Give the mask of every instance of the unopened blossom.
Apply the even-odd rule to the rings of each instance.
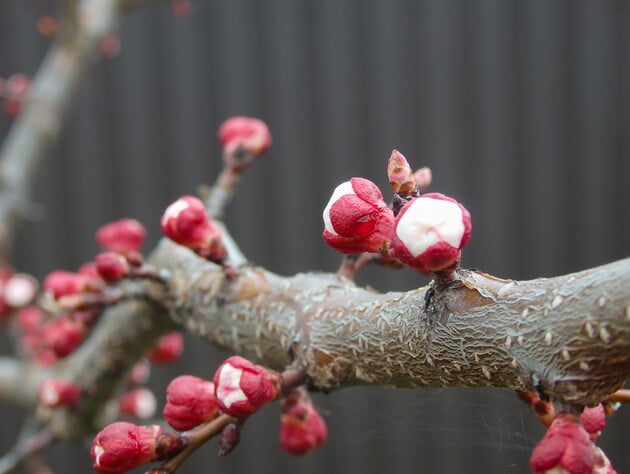
[[[36,279],[30,275],[21,273],[16,273],[11,269],[0,270],[0,319],[4,316],[10,313],[14,309],[23,307],[31,303],[37,294],[38,288],[38,284]]]
[[[215,395],[218,406],[224,412],[236,418],[244,418],[255,412],[265,404],[276,399],[280,392],[280,378],[278,374],[239,356],[232,356],[223,362],[214,375]]]
[[[65,407],[73,407],[78,403],[81,393],[80,387],[74,382],[58,377],[52,377],[41,383],[38,389],[38,398],[40,403],[45,406],[50,408]]]
[[[397,150],[393,150],[389,159],[387,167],[388,177],[393,192],[408,196],[413,194],[416,188],[416,182],[411,168],[405,157]]]
[[[327,428],[325,422],[316,410],[306,392],[302,389],[293,389],[282,401],[282,410],[280,430],[280,445],[282,449],[292,454],[301,455],[319,447],[323,444],[327,437]]]
[[[183,351],[184,343],[184,339],[182,333],[179,331],[175,331],[163,336],[158,339],[155,346],[147,353],[147,358],[152,362],[159,364],[169,364],[179,359]]]
[[[460,204],[456,200],[438,193],[428,193],[407,202],[396,217],[394,234],[392,244],[395,254],[403,263],[423,273],[435,272],[446,270],[455,270],[459,264],[462,249],[470,239],[471,233],[471,221],[469,212]]]
[[[203,423],[210,421],[215,418],[221,413],[218,407],[215,399],[213,382],[208,381],[191,375],[182,375],[172,380],[169,384],[166,390],[167,398],[167,402],[164,408],[164,417],[168,424],[179,431],[187,431]]]
[[[111,251],[107,251],[99,254],[95,257],[95,262],[98,273],[103,280],[111,283],[119,281],[129,275],[130,271],[130,266],[126,258],[119,253]]]
[[[146,235],[146,230],[138,220],[126,218],[106,224],[97,230],[96,237],[97,242],[103,249],[123,254],[133,251],[139,250],[143,243]]]
[[[602,404],[599,404],[594,407],[585,407],[580,417],[580,420],[585,430],[589,435],[590,439],[594,442],[596,441],[599,435],[606,425],[606,415],[605,410]]]
[[[551,424],[542,440],[536,445],[530,458],[530,465],[535,474],[569,473],[574,474],[592,474],[595,461],[595,451],[594,446],[585,430],[578,422],[577,418],[571,415],[559,414]]]
[[[118,398],[118,407],[121,414],[132,416],[141,419],[147,419],[154,416],[157,406],[157,402],[155,396],[152,391],[146,388],[137,388],[125,393]]]
[[[215,262],[222,262],[227,255],[222,239],[220,230],[208,217],[202,201],[192,196],[183,196],[169,206],[161,218],[161,229],[165,236],[177,243],[194,251],[203,257]]]
[[[393,233],[394,218],[392,210],[388,208],[378,187],[372,182],[364,178],[355,177],[337,186],[323,212],[324,226],[323,237],[329,246],[338,251],[344,253],[378,252],[386,253]]]
[[[52,295],[55,300],[58,300],[65,296],[70,296],[89,291],[93,291],[99,283],[98,280],[86,274],[74,273],[62,270],[55,270],[47,275],[43,282],[44,289]]]
[[[56,357],[63,358],[75,351],[77,347],[81,344],[86,334],[86,330],[85,326],[70,315],[65,315],[51,321],[43,326],[41,336],[43,348],[52,351]]]
[[[220,127],[218,132],[219,140],[224,149],[230,154],[234,152],[239,147],[254,156],[260,156],[268,150],[272,143],[271,135],[267,126],[263,121],[255,118],[242,116],[237,116],[226,120]]]

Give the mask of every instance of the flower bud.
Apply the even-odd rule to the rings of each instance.
[[[134,365],[129,375],[128,383],[131,385],[141,385],[146,383],[149,379],[151,370],[151,366],[148,360],[142,359]]]
[[[556,472],[566,472],[574,474],[592,474],[595,458],[595,449],[586,432],[571,415],[559,414],[551,424],[542,440],[535,446],[530,459],[530,465],[533,471],[537,474]]]
[[[228,423],[223,429],[219,437],[219,449],[218,456],[226,456],[236,448],[240,441],[240,425],[236,423]]]
[[[469,212],[460,204],[453,199],[438,193],[429,193],[413,199],[404,206],[396,217],[394,234],[392,244],[395,254],[403,263],[425,274],[445,270],[455,270],[459,264],[461,249],[469,241],[471,233],[471,221]]]
[[[225,413],[236,418],[244,418],[255,412],[265,404],[276,399],[280,392],[280,377],[276,372],[270,371],[261,366],[254,364],[248,360],[238,356],[232,356],[222,363],[215,374],[214,379],[216,401],[220,409]]]
[[[34,277],[27,274],[8,272],[3,272],[0,278],[0,315],[12,309],[23,307],[31,303],[34,299],[38,290],[38,284]]]
[[[307,393],[302,389],[293,389],[282,401],[282,409],[280,433],[280,445],[282,449],[289,453],[297,455],[301,455],[306,453],[321,446],[327,437],[327,428],[324,421],[314,407]]]
[[[220,262],[224,260],[227,254],[222,242],[220,230],[209,219],[202,201],[192,196],[183,196],[168,207],[161,219],[161,225],[162,231],[166,237],[181,245],[189,248],[203,257],[215,262]]]
[[[81,323],[66,315],[51,321],[42,328],[42,350],[51,350],[57,358],[62,358],[74,352],[83,340],[86,334],[86,329]]]
[[[40,403],[45,406],[51,408],[64,407],[73,407],[78,403],[81,393],[79,386],[75,383],[61,378],[49,378],[42,383],[38,388],[38,398]]]
[[[414,172],[414,179],[417,187],[420,192],[424,192],[430,187],[432,180],[432,173],[430,167],[422,167]]]
[[[146,231],[143,225],[139,221],[132,219],[127,218],[109,223],[99,228],[96,234],[96,238],[97,242],[103,249],[123,254],[133,251],[139,250],[143,243],[146,235]]]
[[[599,435],[606,425],[606,415],[605,410],[602,404],[600,404],[594,407],[585,407],[580,417],[580,420],[584,429],[589,435],[590,441],[596,442]]]
[[[167,402],[164,408],[164,417],[168,424],[179,431],[187,431],[203,423],[210,421],[218,416],[220,413],[215,399],[213,383],[191,375],[182,375],[172,380],[169,384],[166,390],[167,398]]]
[[[130,274],[130,266],[126,258],[121,254],[111,251],[99,253],[95,258],[96,268],[101,278],[107,282],[112,283],[120,280]]]
[[[132,416],[141,419],[146,419],[151,418],[155,414],[157,403],[156,399],[152,391],[146,388],[138,388],[125,393],[118,398],[118,407],[121,414]]]
[[[147,353],[147,358],[152,362],[159,364],[169,364],[174,362],[179,359],[183,351],[184,341],[182,333],[178,331],[175,331],[159,338],[156,344],[156,346]]]
[[[22,333],[34,333],[41,327],[44,320],[44,313],[39,307],[33,305],[22,308],[18,313],[16,319],[17,325]]]
[[[323,218],[325,226],[323,237],[329,246],[342,253],[380,252],[385,253],[389,245],[389,241],[393,232],[394,217],[392,211],[387,206],[380,191],[376,185],[367,179],[355,177],[337,186],[323,212]]]
[[[266,152],[271,145],[272,139],[267,125],[261,120],[255,118],[240,116],[227,119],[220,127],[218,132],[219,140],[223,148],[229,153],[233,153],[239,146],[252,155],[259,156]]]
[[[55,270],[46,276],[43,285],[45,290],[52,294],[53,297],[56,301],[65,296],[74,295],[87,291],[91,289],[90,278],[86,275],[60,270]]]
[[[156,451],[158,444],[158,437],[164,432],[159,425],[139,426],[124,422],[116,422],[107,426],[97,434],[92,444],[91,455],[94,462],[93,469],[97,472],[109,474],[116,474],[128,472],[142,465],[160,459]]]
[[[394,193],[399,193],[405,196],[409,196],[413,194],[416,188],[416,184],[413,172],[405,157],[397,150],[394,149],[388,161],[387,171],[390,184]]]

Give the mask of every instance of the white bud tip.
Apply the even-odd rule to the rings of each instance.
[[[189,207],[189,203],[183,199],[179,199],[170,205],[169,205],[165,211],[162,218],[162,222],[165,222],[172,218],[177,218],[181,212]]]
[[[240,387],[240,379],[242,375],[242,370],[234,367],[226,363],[221,370],[218,383],[217,393],[217,397],[222,400],[223,404],[229,409],[233,403],[247,400],[247,397]]]
[[[4,297],[7,304],[12,307],[21,307],[30,303],[36,295],[38,285],[35,279],[29,275],[23,274],[16,274],[7,281],[4,287]]]
[[[153,417],[156,411],[157,405],[156,399],[154,395],[150,390],[146,389],[141,389],[137,392],[136,407],[136,411],[135,415],[141,419],[145,419]]]
[[[350,181],[346,181],[336,187],[328,203],[323,212],[323,218],[326,230],[334,235],[339,235],[334,229],[330,217],[330,209],[338,199],[345,195],[355,194]]]

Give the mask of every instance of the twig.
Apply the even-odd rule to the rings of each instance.
[[[11,472],[26,460],[30,456],[40,451],[44,448],[48,446],[56,439],[53,431],[49,429],[44,429],[37,432],[30,432],[31,427],[29,425],[28,432],[21,435],[17,444],[4,456],[0,460],[0,474],[6,474]]]

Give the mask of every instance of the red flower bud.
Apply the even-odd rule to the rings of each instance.
[[[353,178],[343,183],[336,188],[323,212],[323,218],[325,225],[323,236],[329,246],[342,253],[381,252],[385,252],[393,232],[394,217],[391,209],[388,208],[378,187],[369,180],[362,178]]]
[[[306,392],[302,389],[293,389],[289,395],[282,400],[282,411],[280,433],[280,445],[282,449],[292,454],[301,455],[306,453],[321,446],[327,437],[327,428],[324,421],[316,410]]]
[[[220,127],[218,133],[220,143],[228,153],[232,153],[236,148],[240,146],[249,153],[255,156],[259,156],[266,152],[271,145],[272,139],[267,125],[261,120],[249,117],[239,116],[226,120]]]
[[[127,472],[144,464],[158,460],[156,450],[158,437],[162,434],[162,428],[157,425],[139,426],[124,422],[117,422],[107,426],[98,433],[92,444],[91,455],[94,462],[93,469],[97,472],[111,474],[118,474]]]
[[[69,316],[62,316],[46,324],[42,330],[42,342],[44,350],[51,350],[57,357],[62,358],[74,352],[84,339],[86,332],[85,326]]]
[[[416,185],[414,175],[405,157],[397,150],[393,150],[388,161],[387,171],[390,184],[394,193],[400,193],[407,196],[411,195],[415,191]]]
[[[469,212],[460,204],[453,199],[438,193],[430,193],[408,201],[396,217],[394,234],[392,244],[395,254],[403,263],[425,274],[431,271],[454,270],[459,263],[462,248],[469,241],[471,234],[471,221]]]
[[[192,196],[183,196],[168,207],[161,219],[161,225],[162,231],[166,237],[181,245],[189,248],[203,257],[215,262],[221,262],[227,255],[221,239],[221,232],[209,219],[202,201]]]
[[[159,338],[155,347],[148,352],[147,356],[150,361],[159,364],[169,364],[179,359],[183,351],[184,340],[181,332],[175,331]]]
[[[33,333],[40,328],[44,320],[44,315],[41,309],[36,306],[28,306],[23,308],[18,312],[16,320],[18,326],[23,333]]]
[[[126,258],[121,254],[111,251],[106,252],[103,252],[97,255],[95,259],[96,267],[101,278],[109,283],[118,281],[130,274],[130,267]]]
[[[535,446],[530,459],[530,465],[536,474],[541,474],[553,472],[567,472],[573,474],[592,474],[595,458],[595,450],[585,430],[584,430],[571,415],[559,414],[551,424],[542,440]]]
[[[146,231],[143,225],[138,221],[133,219],[125,218],[105,225],[98,229],[96,236],[97,243],[104,249],[123,254],[133,251],[139,250],[143,243],[146,235]]]
[[[280,379],[279,374],[254,364],[248,360],[238,356],[232,356],[221,364],[214,376],[215,395],[218,406],[224,412],[236,418],[243,418],[255,412],[265,404],[276,399],[280,392]]]
[[[169,384],[166,390],[167,398],[167,402],[164,408],[164,417],[168,424],[179,431],[187,431],[203,423],[210,421],[218,416],[220,413],[215,399],[213,383],[191,375],[182,375],[172,380]]]
[[[149,380],[151,369],[150,363],[145,358],[136,363],[130,373],[128,383],[132,385],[141,385],[145,383]]]
[[[118,400],[119,411],[121,414],[133,416],[140,419],[145,419],[150,418],[155,414],[157,403],[154,394],[148,388],[139,388],[130,391],[120,396]]]
[[[90,278],[86,275],[60,270],[55,270],[46,276],[43,285],[45,290],[52,294],[53,298],[57,300],[65,296],[78,294],[90,290]]]
[[[600,404],[594,407],[585,407],[580,417],[580,420],[585,430],[589,435],[591,441],[595,442],[606,424],[606,415],[605,410],[602,404]]]
[[[45,406],[52,408],[63,407],[61,406],[70,407],[74,406],[78,403],[81,393],[79,386],[75,383],[61,378],[49,378],[42,383],[38,388],[38,398],[40,403]]]

